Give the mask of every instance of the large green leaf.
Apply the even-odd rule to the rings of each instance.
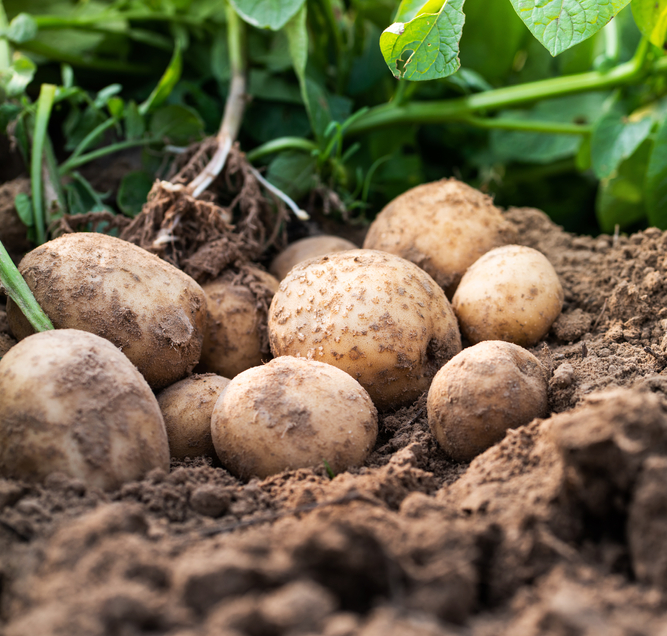
[[[245,21],[253,26],[260,28],[267,28],[276,31],[282,28],[299,10],[304,5],[304,0],[230,0],[232,4],[238,13]]]
[[[182,52],[181,47],[177,41],[172,58],[168,66],[157,85],[147,99],[138,106],[139,114],[145,115],[159,107],[169,96],[181,77],[182,71]]]
[[[460,67],[459,54],[459,44],[465,18],[462,9],[464,0],[446,0],[442,3],[431,0],[416,10],[414,2],[402,3],[397,17],[410,17],[413,13],[417,14],[406,22],[395,22],[383,32],[380,38],[380,47],[385,61],[396,78],[417,81],[437,79],[449,76]]]
[[[649,161],[646,175],[645,188],[646,205],[650,224],[667,230],[667,119],[664,119],[658,129]]]
[[[667,38],[667,0],[632,0],[632,12],[635,18],[636,23],[642,34],[646,37],[656,46],[662,48]]]
[[[532,33],[547,49],[554,56],[585,40],[593,35],[609,22],[616,14],[628,4],[631,0],[511,0],[514,9]]]

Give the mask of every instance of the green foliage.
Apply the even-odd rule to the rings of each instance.
[[[281,0],[279,3],[275,0],[230,0],[238,13],[244,20],[253,26],[260,28],[267,28],[276,31],[282,28],[290,19],[294,17],[304,4],[304,0]]]
[[[632,0],[632,11],[639,29],[645,37],[649,39],[651,43],[658,47],[662,47],[667,39],[667,0]]]
[[[645,191],[647,211],[649,223],[663,229],[667,229],[667,118],[661,122],[656,134],[652,151],[647,166],[645,181]]]

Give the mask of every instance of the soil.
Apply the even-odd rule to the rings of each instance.
[[[549,368],[549,416],[508,432],[504,439],[468,464],[453,463],[439,447],[427,427],[424,396],[408,407],[381,416],[378,443],[364,466],[330,478],[325,467],[283,473],[263,480],[240,481],[209,459],[173,461],[169,473],[156,469],[143,479],[106,494],[57,473],[38,486],[0,478],[0,633],[11,636],[168,634],[172,636],[380,636],[667,635],[667,384],[666,234],[654,228],[629,236],[576,237],[563,231],[536,209],[510,209],[505,215],[517,228],[521,243],[540,249],[555,266],[565,289],[565,309],[546,339],[531,351]]]

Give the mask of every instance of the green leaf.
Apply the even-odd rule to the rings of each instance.
[[[138,110],[141,115],[145,115],[159,107],[166,100],[181,77],[182,69],[182,52],[180,46],[177,41],[171,61],[156,87],[146,101],[139,105]]]
[[[628,4],[631,0],[510,0],[516,12],[539,42],[554,56],[589,38],[602,28],[622,9]]]
[[[94,103],[97,108],[103,108],[108,102],[111,98],[115,96],[122,91],[122,86],[119,84],[111,84],[98,92],[95,98]]]
[[[6,37],[11,41],[18,44],[28,42],[36,37],[38,30],[37,24],[31,16],[25,13],[20,13],[12,20],[6,32]]]
[[[179,105],[168,105],[155,112],[150,123],[151,136],[158,139],[167,140],[171,143],[184,146],[203,137],[204,131],[204,122],[194,109]]]
[[[128,140],[140,139],[146,131],[144,120],[140,113],[137,104],[133,101],[129,101],[125,110],[125,129]]]
[[[66,189],[68,204],[68,208],[71,214],[85,214],[89,212],[103,211],[114,212],[111,208],[105,205],[103,201],[109,194],[99,194],[86,179],[77,171],[72,174],[73,179],[71,183],[67,184]]]
[[[662,48],[667,38],[667,0],[632,0],[632,12],[639,29],[646,38],[657,47]]]
[[[617,169],[621,162],[631,156],[651,132],[653,121],[648,114],[635,121],[626,117],[614,109],[599,120],[594,129],[591,141],[592,165],[596,176],[601,179],[610,177]]]
[[[107,106],[109,111],[113,118],[119,120],[123,117],[124,113],[124,99],[117,97],[113,97],[108,100]]]
[[[6,134],[6,129],[9,124],[14,121],[21,111],[21,107],[12,103],[7,102],[0,104],[0,134]]]
[[[395,22],[383,32],[380,38],[380,47],[385,61],[396,78],[417,81],[437,79],[449,76],[459,68],[459,43],[465,18],[462,10],[463,0],[445,0],[437,12],[425,13],[421,11],[432,11],[435,7],[432,0],[421,7],[415,17],[406,22]],[[414,11],[414,7],[411,3],[402,13],[399,6],[399,16],[410,16]]]
[[[659,126],[654,142],[647,169],[645,187],[646,205],[650,224],[667,230],[667,118]]]
[[[19,193],[15,198],[15,207],[18,215],[23,224],[27,227],[32,227],[34,224],[34,215],[32,202],[28,194],[24,193]]]
[[[650,141],[645,140],[631,157],[621,163],[615,176],[601,181],[596,201],[596,215],[600,226],[603,232],[612,233],[616,225],[626,228],[644,219],[647,212],[644,199],[644,184],[651,146]]]
[[[26,88],[33,80],[37,67],[30,59],[24,56],[16,58],[6,73],[0,74],[0,83],[8,97],[16,97],[24,93]]]
[[[308,154],[300,152],[285,152],[276,157],[269,166],[267,174],[267,179],[293,199],[297,200],[304,196],[316,185],[315,158]]]
[[[239,15],[248,23],[253,26],[260,28],[267,28],[276,31],[282,28],[299,10],[304,5],[304,0],[229,0]]]
[[[143,205],[146,203],[148,194],[153,184],[154,180],[151,175],[144,171],[135,171],[126,174],[121,181],[117,197],[117,202],[118,206],[124,214],[132,218],[141,212]]]

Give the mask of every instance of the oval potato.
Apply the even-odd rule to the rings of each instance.
[[[347,240],[337,236],[329,235],[320,235],[301,239],[289,245],[279,254],[274,258],[270,266],[269,270],[279,281],[285,278],[285,277],[294,266],[308,259],[323,256],[331,253],[358,248],[355,244]]]

